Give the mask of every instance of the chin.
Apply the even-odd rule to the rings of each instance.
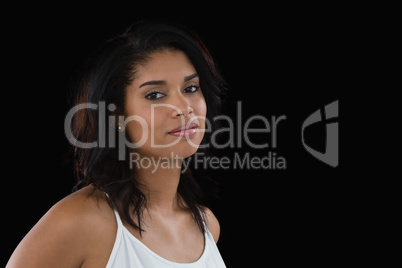
[[[197,152],[198,150],[198,146],[196,146],[196,144],[191,145],[189,144],[185,141],[184,141],[169,147],[157,150],[157,155],[161,156],[162,157],[172,157],[173,153],[173,157],[186,158],[191,156]]]
[[[184,158],[190,157],[198,151],[200,144],[203,138],[203,133],[199,133],[192,137],[187,140],[187,138],[182,138],[178,140],[176,137],[170,137],[170,135],[168,139],[159,139],[154,143],[162,146],[152,146],[149,142],[142,147],[135,150],[140,154],[144,156],[153,157],[157,157],[169,158],[173,157]]]
[[[161,149],[165,151],[164,155],[165,154],[167,153],[170,157],[171,153],[178,156],[179,157],[185,158],[189,157],[197,152],[203,137],[203,133],[199,133],[193,137],[190,137],[188,141],[185,137],[176,143],[171,146]],[[170,139],[169,142],[171,142]]]
[[[187,148],[179,148],[176,150],[173,149],[172,152],[176,155],[183,158],[187,158],[191,156],[197,152],[198,151],[198,147],[194,148],[196,147],[189,145],[187,145]]]
[[[136,150],[136,152],[143,156],[149,157],[160,158],[186,158],[191,156],[197,152],[199,147],[199,143],[194,143],[196,142],[192,140],[193,144],[189,144],[186,140],[182,140],[176,144],[173,145],[168,147],[158,148],[153,148],[150,146],[145,146]]]

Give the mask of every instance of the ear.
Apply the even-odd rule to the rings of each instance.
[[[125,126],[124,117],[120,111],[120,109],[116,107],[116,105],[112,103],[108,105],[109,115],[109,127],[121,132],[125,131]]]

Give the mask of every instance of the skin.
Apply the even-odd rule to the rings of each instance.
[[[193,219],[191,214],[178,196],[177,187],[179,182],[182,159],[195,153],[202,139],[205,126],[206,105],[201,89],[195,90],[200,84],[197,76],[188,81],[183,79],[197,72],[185,54],[179,51],[164,50],[153,54],[146,63],[138,66],[133,83],[127,89],[125,112],[127,117],[134,115],[141,116],[147,124],[149,134],[153,127],[155,131],[155,145],[171,144],[177,139],[177,143],[166,148],[153,148],[149,138],[141,147],[132,150],[143,157],[171,157],[171,151],[178,157],[171,160],[170,168],[141,168],[137,170],[137,179],[147,187],[143,189],[148,199],[147,207],[143,215],[143,227],[146,231],[141,235],[133,228],[127,224],[123,223],[128,230],[154,252],[164,258],[176,262],[194,262],[202,255],[204,248],[204,237]],[[93,190],[91,185],[69,195],[54,205],[39,221],[22,240],[12,255],[6,268],[23,267],[41,268],[52,267],[89,267],[93,268],[106,266],[116,238],[117,223],[113,210],[107,203],[104,193],[97,191],[92,195],[87,195]],[[199,131],[193,136],[187,139],[184,137],[178,138],[167,133],[182,125],[184,120],[185,124],[190,121],[195,122],[199,125]],[[125,128],[132,142],[138,142],[144,133],[138,121],[126,121]],[[217,243],[220,231],[219,222],[209,209],[205,208],[207,226]],[[154,124],[151,126],[151,104],[170,104],[155,108]],[[148,81],[164,81],[164,84],[140,86]],[[156,90],[161,93],[153,93],[154,100],[147,99],[149,92]],[[135,214],[131,217],[136,220]]]

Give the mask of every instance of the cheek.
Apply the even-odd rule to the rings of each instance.
[[[195,115],[201,118],[205,118],[206,117],[207,109],[206,103],[204,98],[202,97],[195,101],[192,106],[194,110]],[[204,121],[200,123],[205,124],[205,120],[201,120]]]
[[[205,116],[206,114],[206,110],[207,110],[206,106],[206,102],[204,97],[201,93],[200,95],[193,99],[191,105],[196,113],[198,114],[196,115]]]
[[[128,117],[132,116],[134,120],[130,120],[127,124],[126,127],[128,135],[133,143],[137,143],[142,139],[146,139],[145,145],[146,144],[150,143],[151,131],[153,128],[156,132],[160,132],[157,130],[163,130],[163,127],[167,119],[167,113],[162,109],[154,108],[153,111],[149,105],[142,105],[140,102],[135,104],[131,104],[126,107],[126,116]]]
[[[149,133],[151,121],[151,113],[150,109],[142,106],[141,103],[131,102],[127,102],[126,105],[125,115],[127,121],[126,126],[126,130],[131,141],[131,142],[136,143],[140,141],[147,133]]]

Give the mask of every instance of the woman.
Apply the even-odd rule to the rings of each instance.
[[[76,104],[66,117],[66,131],[68,138],[74,145],[75,168],[79,181],[74,192],[54,205],[32,229],[20,243],[9,260],[7,267],[118,267],[225,267],[216,245],[220,231],[218,220],[205,205],[201,189],[196,182],[200,172],[189,165],[184,169],[184,162],[197,152],[208,148],[210,134],[216,127],[212,119],[219,111],[224,89],[223,82],[210,55],[196,35],[181,26],[141,21],[106,43],[91,58],[84,73],[77,96]]]

